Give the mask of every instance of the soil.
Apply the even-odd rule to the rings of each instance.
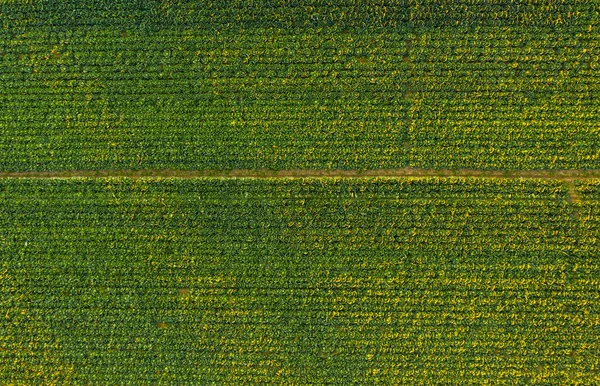
[[[54,171],[0,172],[0,178],[69,178],[86,177],[90,178],[123,177],[137,178],[150,177],[169,177],[186,178],[209,177],[234,178],[292,178],[315,177],[374,177],[378,176],[393,177],[451,177],[510,178],[539,179],[557,180],[571,182],[575,180],[600,178],[600,170],[522,170],[512,171],[465,169],[435,169],[401,168],[399,169],[356,170],[326,169],[300,169],[280,170],[258,169],[208,170],[173,170],[169,169],[155,170],[94,170]]]

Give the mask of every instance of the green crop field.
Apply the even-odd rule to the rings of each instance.
[[[600,0],[0,0],[0,386],[225,385],[600,385]]]
[[[533,1],[299,0],[176,1],[88,0],[80,1],[2,0],[0,7],[0,167],[4,171],[131,169],[368,169],[414,167],[418,168],[539,169],[598,169],[600,165],[600,64],[600,16],[596,0]]]
[[[600,382],[600,297],[599,293],[600,181],[575,181],[572,192],[567,184],[554,181],[462,178],[266,179],[0,179],[0,383],[11,385],[69,385],[326,384],[596,384]]]

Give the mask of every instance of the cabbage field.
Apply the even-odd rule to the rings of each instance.
[[[0,0],[0,386],[228,385],[600,385],[600,0]]]
[[[0,159],[1,170],[20,171],[124,169],[307,169],[456,168],[516,170],[523,169],[597,169],[600,164],[600,97],[600,17],[594,1],[509,1],[317,0],[261,1],[59,1],[4,1],[0,6]]]
[[[80,385],[141,384],[450,384],[460,380],[480,384],[592,384],[600,382],[599,293],[600,182],[592,180],[574,183],[578,201],[573,203],[564,183],[538,180],[499,180],[464,178],[182,179],[4,179],[0,180],[0,289],[3,295],[0,305],[0,379],[6,384],[57,384]]]

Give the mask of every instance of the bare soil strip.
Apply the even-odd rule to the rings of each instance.
[[[148,177],[169,177],[186,178],[209,177],[232,178],[292,178],[315,177],[374,177],[378,176],[389,177],[467,177],[500,178],[546,179],[566,181],[600,178],[600,169],[588,170],[522,170],[510,171],[466,169],[435,169],[401,168],[399,169],[356,170],[343,170],[339,169],[321,170],[303,169],[281,170],[257,169],[211,170],[172,170],[168,169],[154,170],[110,170],[40,171],[18,172],[0,172],[0,178],[79,178],[83,177],[94,178],[121,177],[139,178]]]

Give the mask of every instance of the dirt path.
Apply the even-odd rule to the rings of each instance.
[[[265,169],[233,170],[198,170],[194,171],[178,170],[107,170],[91,171],[7,172],[0,172],[0,177],[23,178],[57,178],[90,177],[100,178],[105,177],[129,177],[133,178],[150,177],[176,177],[180,178],[213,177],[233,178],[240,177],[265,178],[290,178],[313,177],[359,177],[376,176],[399,177],[430,177],[434,176],[445,177],[453,176],[466,177],[543,179],[571,181],[578,179],[585,179],[600,178],[600,169],[590,170],[533,170],[507,171],[464,169],[434,169],[403,168],[399,169],[359,170],[319,170],[303,169],[283,170],[277,171]]]

